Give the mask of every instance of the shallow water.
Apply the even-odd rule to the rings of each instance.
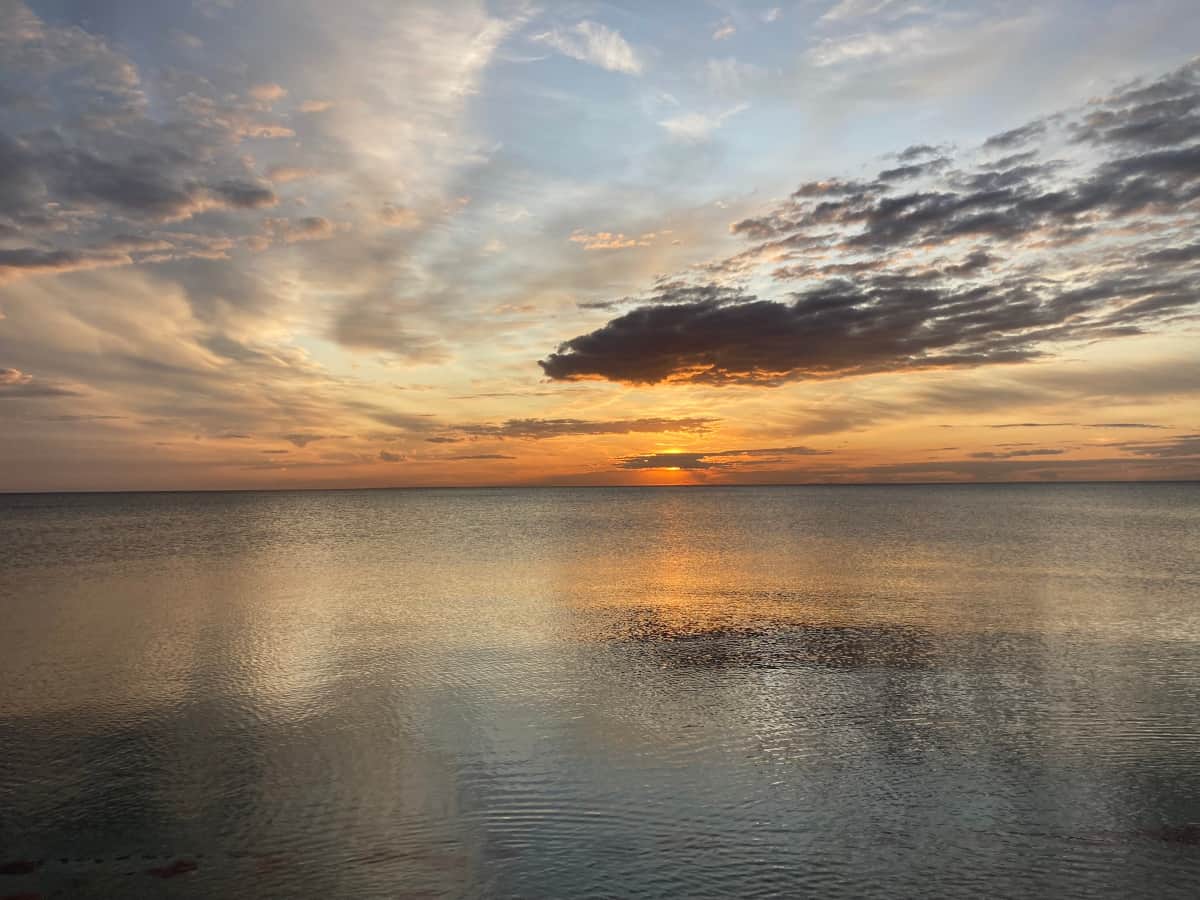
[[[582,489],[0,496],[0,896],[276,897],[359,896],[681,897],[790,896],[1194,897],[1200,878],[1200,484],[918,487]]]

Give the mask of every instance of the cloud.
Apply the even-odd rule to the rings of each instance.
[[[567,29],[557,28],[535,35],[531,39],[551,47],[566,56],[611,71],[640,76],[643,70],[643,63],[633,49],[618,32],[602,24],[585,20]]]
[[[902,55],[923,55],[938,45],[936,34],[930,29],[923,26],[912,26],[892,32],[878,33],[873,32],[861,33],[845,37],[825,39],[807,52],[806,56],[813,65],[819,68],[831,67],[883,57]]]
[[[401,454],[394,453],[386,450],[379,450],[378,459],[384,462],[395,463],[405,461],[405,457]]]
[[[336,314],[329,335],[341,345],[350,349],[377,352],[411,362],[432,362],[444,357],[440,342],[428,335],[415,332],[407,328],[405,310],[399,302],[387,296],[373,294],[347,301]]]
[[[415,214],[391,217],[406,233],[382,228],[377,212],[384,203],[422,209],[430,226],[450,219],[495,147],[468,109],[498,46],[526,20],[518,9],[511,18],[493,17],[482,4],[406,4],[403,15],[389,14],[378,4],[352,5],[333,14],[319,3],[305,3],[284,29],[262,10],[240,7],[221,22],[193,24],[206,43],[202,54],[126,39],[121,16],[83,17],[70,9],[43,22],[22,3],[9,1],[0,17],[0,271],[3,314],[0,343],[5,365],[37,376],[0,387],[29,423],[0,449],[4,485],[166,485],[244,484],[229,466],[233,445],[213,438],[227,430],[293,448],[280,434],[322,437],[321,446],[368,464],[380,450],[370,431],[410,426],[421,414],[383,403],[356,405],[384,391],[376,364],[441,358],[440,331],[466,343],[491,326],[468,300],[446,302],[446,285],[464,277],[458,231],[447,228],[429,243]],[[122,415],[123,421],[72,428],[45,418],[61,413]],[[93,454],[63,463],[84,428],[106,429]],[[249,253],[266,229],[302,250]],[[377,359],[348,361],[320,340],[337,334],[351,350],[371,350]],[[339,72],[332,83],[310,65],[319,57]],[[278,82],[292,91],[253,91],[255,80]],[[236,42],[214,39],[231,26],[240,30]],[[502,302],[489,287],[479,309]],[[344,225],[353,226],[353,240],[340,240]],[[161,32],[174,23],[164,8]]]
[[[804,446],[698,452],[662,452],[619,458],[616,468],[629,469],[706,470],[727,469],[775,463],[786,457],[827,455],[829,451],[819,450]]]
[[[1093,104],[1082,119],[1069,125],[1074,141],[1104,146],[1158,147],[1178,145],[1200,138],[1200,95],[1196,87],[1200,74],[1200,59],[1152,83],[1137,81],[1125,85],[1110,95]]]
[[[455,430],[463,434],[485,437],[531,439],[536,440],[565,436],[646,433],[663,433],[682,432],[698,434],[707,432],[719,420],[708,417],[694,417],[678,418],[653,417],[649,418],[614,420],[586,420],[574,418],[546,419],[511,419],[499,425],[477,424],[458,426]],[[445,437],[428,439],[432,441],[455,440]]]
[[[258,101],[270,104],[286,96],[288,92],[280,85],[273,83],[263,83],[251,86],[247,92],[249,96]]]
[[[0,249],[0,283],[13,278],[34,274],[57,273],[128,264],[133,260],[125,253],[81,250],[40,250],[29,246],[8,250]]]
[[[405,229],[413,229],[420,225],[421,221],[420,216],[412,209],[386,202],[379,211],[379,220],[389,227]]]
[[[1086,428],[1107,429],[1165,429],[1169,427],[1164,425],[1135,422],[1110,422],[1108,423],[1089,423],[1082,426]]]
[[[708,140],[715,131],[722,127],[726,120],[748,108],[748,104],[742,103],[721,112],[708,114],[704,113],[690,113],[678,115],[658,122],[674,138],[685,141],[698,142]]]
[[[0,399],[63,397],[77,396],[77,392],[55,385],[38,382],[30,375],[14,368],[0,368]]]
[[[1065,451],[1061,449],[1047,448],[1037,448],[1035,449],[1022,449],[999,451],[983,451],[970,454],[973,459],[1004,459],[1028,457],[1062,455]]]
[[[907,180],[935,174],[949,166],[949,161],[943,158],[936,158],[925,162],[912,163],[897,167],[880,171],[876,177],[880,182],[887,182]]]
[[[767,76],[767,70],[761,66],[740,61],[732,57],[717,59],[708,59],[699,73],[700,81],[708,91],[726,97],[736,97],[742,94],[761,81]]]
[[[1191,433],[1171,437],[1160,441],[1148,442],[1130,442],[1114,445],[1125,451],[1136,455],[1163,459],[1186,458],[1200,457],[1200,434]]]
[[[166,147],[143,147],[127,156],[102,156],[81,147],[49,146],[31,138],[13,139],[0,134],[0,162],[7,163],[0,175],[0,196],[9,199],[8,213],[20,221],[44,209],[38,198],[48,198],[56,203],[54,215],[65,218],[71,208],[87,216],[98,209],[124,217],[142,218],[156,223],[184,220],[206,210],[225,208],[247,210],[276,205],[278,199],[269,187],[244,178],[230,177],[205,184],[195,177],[194,169],[199,165],[186,150]]]
[[[1046,121],[1038,120],[1027,124],[992,136],[987,139],[983,146],[985,150],[1010,150],[1016,147],[1027,144],[1033,140],[1044,135],[1047,129]]]
[[[266,177],[271,181],[277,183],[286,183],[314,177],[320,174],[319,170],[302,166],[286,165],[272,165],[266,169]]]
[[[987,426],[994,429],[1031,428],[1060,427],[1078,427],[1094,429],[1164,429],[1170,426],[1136,422],[1080,423],[1068,422],[1021,422],[1019,423],[1008,423],[994,424]]]
[[[908,147],[897,154],[897,159],[903,163],[910,163],[922,160],[929,157],[936,157],[941,156],[946,149],[927,144],[915,144]]]
[[[652,233],[639,236],[627,236],[623,233],[603,232],[590,233],[585,231],[577,230],[570,235],[569,240],[581,246],[586,250],[602,250],[627,249],[638,247],[649,246],[656,235]]]
[[[328,435],[305,432],[294,432],[280,435],[282,439],[287,441],[298,447],[303,448],[310,443],[327,439]]]
[[[253,173],[250,158],[237,147],[246,138],[292,134],[258,99],[241,100],[236,93],[216,94],[209,83],[177,73],[157,79],[153,114],[137,65],[101,38],[77,27],[44,23],[21,2],[9,2],[5,8],[5,27],[0,35],[0,57],[5,84],[19,85],[26,100],[20,115],[5,115],[0,122],[0,205],[8,221],[1,230],[14,229],[28,245],[8,252],[3,277],[126,265],[146,259],[152,239],[164,255],[151,261],[214,254],[204,242],[221,239],[234,246],[228,219],[220,236],[196,233],[176,241],[146,234],[164,226],[196,219],[204,214],[249,212],[277,205],[277,194]]]
[[[332,221],[320,216],[310,216],[293,220],[282,218],[270,218],[265,220],[264,225],[271,235],[288,243],[328,239],[334,235],[337,229]]]
[[[269,187],[244,181],[227,180],[212,188],[211,193],[225,202],[228,206],[238,209],[257,209],[273,206],[278,203],[278,198]]]
[[[837,0],[819,19],[823,22],[832,22],[862,18],[882,13],[901,4],[904,0]]]
[[[711,38],[715,41],[719,41],[727,39],[733,36],[738,31],[731,20],[725,19],[714,31]]]
[[[989,425],[988,427],[995,429],[1028,428],[1055,427],[1068,427],[1074,424],[1069,422],[1021,422],[1017,423],[1002,423]]]
[[[1200,251],[1185,237],[1200,224],[1200,144],[1174,143],[1188,132],[1154,130],[1156,145],[1143,134],[1131,152],[1124,132],[1109,140],[1113,124],[1086,136],[1111,152],[1043,162],[1034,158],[1007,165],[938,156],[933,144],[914,145],[898,154],[907,165],[883,171],[873,179],[807,181],[774,210],[732,224],[731,233],[754,242],[748,250],[704,268],[715,280],[663,279],[633,308],[592,332],[569,339],[538,364],[552,380],[600,379],[633,384],[669,382],[767,384],[888,372],[1025,362],[1050,355],[1058,345],[1147,333],[1196,312]],[[1146,121],[1141,109],[1187,97],[1200,105],[1200,63],[1193,63],[1150,84],[1136,84],[1076,113],[1054,118],[1063,133],[1072,134],[1098,110],[1120,110],[1127,120]],[[733,288],[719,279],[746,278],[765,263],[776,283],[800,282],[781,299],[765,299]],[[594,307],[626,305],[627,299],[591,302]],[[1040,123],[1030,136],[1046,136]]]

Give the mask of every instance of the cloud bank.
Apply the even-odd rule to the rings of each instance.
[[[731,233],[752,242],[748,249],[705,268],[709,280],[685,279],[658,285],[634,307],[594,331],[569,339],[539,363],[547,378],[560,381],[598,379],[630,384],[682,383],[774,385],[789,381],[1030,361],[1055,353],[1057,346],[1145,333],[1195,315],[1200,271],[1200,215],[1200,61],[1153,81],[1132,83],[1078,110],[1003,132],[961,158],[950,158],[929,144],[902,151],[901,162],[868,180],[831,179],[801,184],[787,200],[762,215],[733,223]],[[775,293],[784,285],[783,298],[764,299],[744,286],[755,279]],[[1017,156],[994,154],[1029,147]]]

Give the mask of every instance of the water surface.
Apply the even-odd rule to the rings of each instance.
[[[228,897],[382,896],[659,897],[803,896],[1194,897],[1200,878],[1200,484],[915,487],[577,489],[0,496],[0,895]]]

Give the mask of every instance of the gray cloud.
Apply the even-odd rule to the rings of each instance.
[[[313,433],[299,432],[280,434],[281,438],[301,448],[305,447],[310,443],[327,439],[327,435]]]
[[[740,468],[778,462],[787,457],[826,455],[830,452],[802,446],[725,450],[718,451],[669,453],[662,452],[619,458],[616,468],[627,469],[659,469],[710,470]]]
[[[280,200],[270,185],[254,173],[252,160],[237,148],[242,139],[280,137],[292,134],[261,101],[220,93],[206,80],[172,72],[157,78],[153,111],[136,65],[102,38],[79,28],[46,24],[20,2],[5,3],[0,40],[0,70],[9,89],[0,99],[0,208],[8,220],[2,230],[26,242],[0,264],[3,277],[126,264],[167,252],[176,257],[212,254],[211,241],[232,247],[229,223],[216,218],[275,206]],[[190,238],[170,241],[146,232],[190,221]],[[211,219],[196,224],[205,212]]]
[[[131,261],[128,255],[120,253],[110,253],[75,250],[41,250],[30,246],[8,250],[0,249],[0,281],[23,274],[61,272],[125,264]]]
[[[763,260],[788,260],[773,272],[775,280],[805,282],[785,299],[761,299],[719,281],[660,280],[629,310],[595,331],[567,340],[538,364],[552,380],[600,379],[635,384],[675,382],[766,384],[883,372],[1021,362],[1045,356],[1053,345],[1141,334],[1195,311],[1200,259],[1195,243],[1179,242],[1186,222],[1198,226],[1195,202],[1200,201],[1200,144],[1178,144],[1191,135],[1160,131],[1131,154],[1124,136],[1106,137],[1114,126],[1088,133],[1112,155],[1048,162],[1023,159],[1015,165],[982,164],[940,172],[938,184],[897,194],[890,183],[942,169],[942,157],[885,172],[873,181],[831,179],[801,184],[788,201],[767,214],[736,222],[731,231],[759,244],[708,270],[718,276],[741,272]],[[989,149],[1026,143],[1045,136],[1052,120],[1069,131],[1112,109],[1141,121],[1166,98],[1200,105],[1200,63],[1193,63],[1148,85],[1129,86],[1081,113],[1033,123],[989,140]],[[912,262],[914,255],[968,243],[967,256],[941,265]],[[1064,253],[1042,252],[1046,248],[1076,253],[1075,267],[1091,269],[1086,278],[1062,275]],[[1135,233],[1145,250],[1139,254],[1108,252],[1103,241],[1128,242]],[[927,151],[911,148],[900,155],[923,160]]]
[[[370,295],[347,302],[339,311],[333,321],[330,336],[340,344],[351,349],[381,353],[412,362],[432,362],[444,358],[444,350],[437,340],[427,335],[411,332],[407,326],[405,312],[397,302],[385,296]]]
[[[916,144],[908,147],[898,153],[896,158],[903,163],[912,163],[930,157],[940,156],[944,149],[928,144]]]
[[[1042,136],[1046,131],[1046,125],[1044,121],[1039,120],[992,136],[985,141],[984,148],[988,150],[1008,150],[1027,143]]]

